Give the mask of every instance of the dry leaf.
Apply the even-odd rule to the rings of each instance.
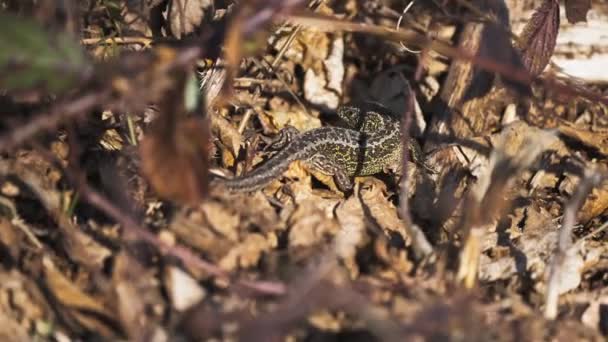
[[[99,243],[94,239],[77,228],[70,222],[66,218],[60,226],[60,228],[63,234],[62,237],[61,242],[65,250],[72,260],[85,266],[92,270],[101,270],[104,266],[106,259],[110,257],[112,253],[110,250]]]
[[[253,233],[255,234],[249,234],[243,239],[241,243],[233,247],[218,263],[220,267],[225,270],[234,270],[238,268],[248,268],[256,265],[264,252],[268,252],[277,245],[277,238],[272,235],[268,237],[262,236],[264,235]]]
[[[209,0],[172,0],[170,3],[170,11],[168,17],[170,25],[171,31],[176,38],[180,38],[195,31],[202,23],[206,11],[213,5],[213,1]]]
[[[210,118],[211,126],[211,130],[214,136],[217,136],[224,146],[226,146],[234,157],[238,156],[240,149],[242,139],[241,135],[236,128],[233,127],[228,120],[217,114],[211,111]]]
[[[360,199],[352,195],[349,199],[339,205],[336,209],[336,216],[340,225],[340,229],[334,240],[334,248],[336,255],[342,259],[349,271],[352,278],[356,278],[359,273],[358,266],[355,259],[358,247],[364,245],[367,241],[366,224]]]
[[[310,115],[298,108],[286,111],[282,110],[264,111],[260,117],[261,120],[266,120],[272,123],[272,125],[278,129],[284,128],[287,126],[294,126],[298,131],[302,132],[313,129],[318,128],[322,126],[321,121],[317,118]]]
[[[603,289],[601,294],[598,298],[594,298],[589,305],[582,315],[581,320],[584,324],[593,329],[602,329],[601,325],[605,317],[605,311],[608,306],[608,296]]]
[[[158,194],[162,197],[184,203],[195,204],[200,202],[204,198],[207,187],[207,171],[208,167],[207,152],[209,150],[206,125],[195,118],[178,123],[176,130],[169,135],[151,132],[145,136],[140,146],[140,152],[142,156],[142,170]]]
[[[592,190],[591,194],[587,197],[578,214],[578,219],[581,224],[586,224],[592,219],[597,217],[603,213],[608,209],[608,183],[604,182],[601,186]]]
[[[539,75],[545,68],[554,52],[559,26],[559,4],[557,0],[544,0],[543,4],[537,9],[525,27],[521,37],[521,43],[519,46],[524,64],[529,72],[533,75]]]
[[[43,298],[34,281],[14,270],[10,272],[0,272],[0,279],[2,279],[0,286],[0,340],[5,341],[28,341],[32,340],[31,333],[28,328],[32,326],[37,321],[54,319],[51,308],[46,303],[39,301]]]
[[[184,271],[174,266],[169,266],[165,272],[165,285],[174,308],[178,311],[184,311],[200,302],[206,295],[206,290],[199,285],[197,281]]]
[[[596,149],[597,151],[605,156],[608,156],[608,131],[604,130],[596,131],[590,131],[590,130],[578,127],[575,124],[564,121],[561,121],[558,129],[560,133],[568,137],[576,140],[589,147]]]
[[[310,200],[301,202],[293,212],[289,219],[288,224],[290,227],[288,238],[289,246],[294,247],[306,247],[326,242],[328,237],[334,236],[339,231],[339,226],[333,218],[331,213],[329,214],[323,209],[318,206],[319,200],[315,201],[312,197]]]
[[[403,221],[398,216],[397,209],[393,203],[388,200],[384,184],[379,182],[368,182],[372,185],[361,190],[361,200],[371,217],[386,233],[393,232],[399,234],[405,243],[406,246],[409,245],[410,238],[406,232]]]
[[[558,228],[549,213],[542,208],[527,208],[520,218],[524,219],[522,233],[518,233],[520,221],[515,221],[509,233],[511,241],[509,245],[513,251],[506,255],[499,255],[495,257],[488,256],[497,252],[495,250],[499,240],[499,232],[487,232],[482,241],[481,251],[489,252],[481,254],[479,269],[479,280],[486,282],[495,281],[501,279],[508,279],[515,274],[520,274],[527,271],[532,271],[535,279],[543,279],[539,275],[543,274],[551,254],[557,244]]]
[[[219,203],[209,201],[202,204],[201,209],[205,216],[209,224],[213,230],[220,234],[225,238],[233,242],[237,242],[239,237],[239,233],[238,229],[240,221],[238,214],[234,212],[233,208],[231,208],[224,206]]]
[[[164,301],[159,288],[160,284],[154,273],[156,269],[152,268],[146,269],[135,259],[123,251],[116,256],[112,277],[112,281],[116,296],[117,312],[130,340],[137,341],[156,341],[155,336],[160,336],[158,341],[166,341],[166,339],[162,339],[163,333],[159,325],[164,312]]]
[[[113,328],[116,324],[113,313],[97,300],[84,292],[62,274],[56,267],[49,257],[44,257],[42,261],[46,284],[53,295],[56,299],[65,309],[66,314],[74,319],[89,330],[100,334],[107,338],[111,339],[116,337],[117,333]],[[108,326],[108,322],[113,323]]]
[[[55,312],[36,282],[33,278],[25,276],[15,269],[8,272],[0,271],[0,278],[2,281],[0,284],[0,340],[5,341],[30,341],[31,337],[20,339],[21,332],[32,334],[27,328],[32,326],[41,321],[51,322],[57,319]]]
[[[342,93],[342,84],[344,77],[345,69],[343,64],[344,46],[344,40],[340,37],[333,40],[329,54],[323,61],[323,67],[319,68],[308,68],[305,73],[303,89],[305,99],[314,104],[324,106],[325,108],[336,109],[340,102],[340,97]]]

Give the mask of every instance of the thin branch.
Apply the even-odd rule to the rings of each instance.
[[[8,151],[17,146],[22,144],[40,132],[56,129],[64,120],[78,117],[87,113],[93,108],[107,101],[109,97],[109,91],[86,94],[70,102],[59,103],[52,108],[50,112],[37,114],[33,119],[19,126],[0,136],[0,151]]]
[[[400,214],[408,234],[412,239],[412,247],[417,257],[420,258],[428,256],[433,253],[432,247],[421,230],[412,220],[409,212],[407,183],[408,179],[408,160],[410,153],[410,140],[409,131],[413,116],[415,105],[415,94],[406,79],[405,82],[406,104],[406,108],[401,121],[402,157],[402,175],[400,201]]]
[[[565,206],[563,219],[558,242],[554,255],[548,268],[547,289],[545,296],[545,305],[544,316],[548,319],[556,319],[558,311],[558,304],[560,292],[560,281],[563,271],[563,266],[569,256],[578,251],[578,248],[573,248],[572,233],[576,223],[578,211],[591,191],[601,183],[607,176],[594,170],[586,170],[584,176],[581,180],[570,200]]]
[[[562,84],[551,78],[534,77],[526,70],[501,63],[492,59],[483,57],[461,48],[456,47],[436,39],[432,39],[422,34],[412,31],[397,30],[381,26],[352,22],[315,14],[304,14],[292,15],[287,18],[293,22],[323,31],[329,31],[334,32],[338,30],[371,34],[398,42],[403,41],[408,45],[431,49],[445,56],[470,62],[484,70],[499,74],[507,79],[524,84],[531,84],[536,81],[542,82],[546,87],[566,96],[580,96],[592,101],[608,104],[608,96],[582,88],[575,88]]]

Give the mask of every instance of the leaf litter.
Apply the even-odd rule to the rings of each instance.
[[[405,13],[398,3],[375,1],[247,2],[173,0],[164,2],[122,2],[91,1],[66,17],[45,14],[37,2],[30,7],[3,1],[2,14],[18,22],[16,12],[36,19],[19,23],[34,39],[2,42],[9,58],[0,59],[0,73],[10,64],[11,51],[26,55],[20,71],[0,80],[3,119],[0,143],[4,153],[0,162],[0,336],[20,340],[74,341],[87,339],[148,341],[199,340],[464,340],[601,340],[606,338],[606,184],[606,86],[558,73],[550,62],[563,27],[598,16],[606,7],[587,0],[524,2],[531,16],[523,16],[513,2],[417,2]],[[343,103],[376,100],[411,122],[408,132],[420,143],[424,158],[369,177],[356,177],[352,193],[341,193],[332,179],[297,162],[270,185],[254,193],[229,193],[213,186],[214,178],[245,174],[274,155],[269,146],[283,128],[294,127],[301,132],[328,125],[342,125],[334,110]],[[90,54],[83,60],[79,44],[44,42],[44,22],[68,37],[59,24],[77,29]],[[187,101],[191,74],[198,74],[203,89]],[[62,61],[72,70],[59,82],[43,83],[56,76]],[[509,28],[516,19],[527,22],[517,41]],[[404,52],[400,44],[421,49],[418,55]],[[407,83],[416,98],[409,107]]]

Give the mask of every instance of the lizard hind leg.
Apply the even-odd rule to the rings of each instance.
[[[265,150],[276,151],[284,149],[287,145],[295,139],[300,133],[295,127],[288,125],[279,131],[278,135],[271,140],[266,147]]]

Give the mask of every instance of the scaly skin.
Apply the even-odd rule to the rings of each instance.
[[[339,189],[346,192],[352,189],[352,177],[372,175],[380,172],[387,167],[401,165],[402,149],[399,118],[380,105],[372,103],[366,103],[364,108],[345,106],[340,108],[337,113],[349,128],[335,127],[322,127],[301,133],[287,143],[285,147],[261,165],[245,175],[218,181],[231,191],[249,192],[263,188],[284,173],[292,162],[300,160],[308,167],[323,174],[333,176]],[[415,146],[416,142],[412,139],[408,145],[414,159],[419,157]]]

